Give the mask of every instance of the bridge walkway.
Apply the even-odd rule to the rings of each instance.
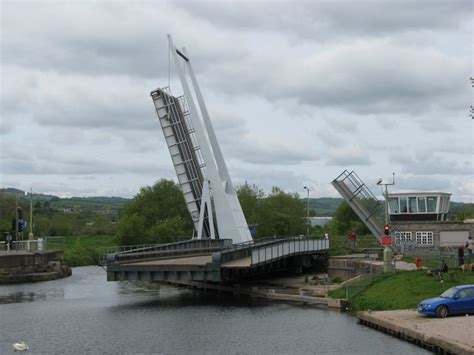
[[[230,245],[224,240],[212,240],[207,241],[203,240],[187,241],[187,249],[177,243],[167,245],[165,249],[158,246],[135,252],[110,254],[107,259],[107,273],[109,281],[134,280],[166,281],[175,280],[188,280],[221,282],[233,280],[259,273],[296,267],[309,266],[312,261],[312,257],[326,254],[329,248],[329,240],[315,240],[297,237],[297,238],[274,239],[255,242]]]

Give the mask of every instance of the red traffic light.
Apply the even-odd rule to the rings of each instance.
[[[384,225],[384,234],[388,236],[389,234],[390,236],[390,229],[389,225]]]

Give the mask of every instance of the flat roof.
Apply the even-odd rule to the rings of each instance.
[[[447,196],[451,196],[451,193],[439,192],[408,192],[406,193],[389,193],[388,196],[431,196],[438,195],[436,196],[442,195]]]

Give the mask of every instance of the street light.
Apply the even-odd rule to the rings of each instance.
[[[306,186],[304,186],[304,189],[307,190],[307,236],[309,239],[309,227],[310,223],[309,216],[309,188]]]
[[[390,234],[390,230],[388,218],[388,185],[395,185],[395,173],[393,173],[393,179],[391,183],[384,183],[380,177],[376,184],[380,186],[385,186],[385,194],[384,192],[385,202],[384,207],[385,213],[385,217],[384,234]],[[391,261],[392,257],[392,250],[386,245],[383,254],[383,262],[384,260],[383,269],[384,273],[390,272],[392,269]]]
[[[379,178],[377,182],[377,185],[381,186],[385,186],[385,191],[384,195],[385,201],[384,207],[385,219],[385,225],[387,225],[389,224],[388,217],[388,190],[387,186],[391,185],[395,185],[395,174],[393,171],[393,179],[391,183],[384,183],[382,179],[383,178]]]
[[[30,190],[30,221],[29,219],[30,226],[30,230],[28,238],[29,240],[33,240],[34,239],[33,228],[33,205],[32,201],[33,197],[32,188]]]

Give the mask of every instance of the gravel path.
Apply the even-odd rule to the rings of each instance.
[[[400,310],[398,311],[362,312],[358,315],[359,318],[396,331],[439,346],[446,346],[458,353],[465,354],[474,354],[474,316],[463,316],[449,317],[444,319],[432,318],[419,315],[415,310]]]

